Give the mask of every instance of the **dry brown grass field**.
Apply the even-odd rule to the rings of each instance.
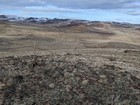
[[[67,49],[90,49],[103,48],[107,48],[134,49],[140,49],[140,32],[136,26],[128,28],[122,27],[118,27],[114,25],[107,23],[90,24],[92,25],[83,24],[72,26],[57,26],[57,24],[44,24],[22,23],[7,23],[1,22],[0,25],[0,53],[3,52],[9,53],[20,52],[32,51],[34,41],[36,43],[36,47],[38,51],[58,50]]]

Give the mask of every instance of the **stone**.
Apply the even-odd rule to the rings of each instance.
[[[66,85],[66,90],[69,91],[73,88],[72,87],[71,85]]]
[[[87,85],[89,82],[89,80],[83,80],[82,83],[83,85]]]
[[[48,87],[53,89],[55,86],[56,85],[52,83],[53,84],[48,85],[50,86]]]
[[[5,84],[4,83],[0,83],[0,90],[4,88],[2,87],[5,87]]]

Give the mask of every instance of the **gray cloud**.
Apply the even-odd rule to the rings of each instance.
[[[62,8],[67,8],[82,9],[116,9],[125,8],[130,7],[128,6],[132,3],[135,3],[136,2],[140,4],[140,0],[95,0],[97,1],[89,0],[0,0],[0,6],[18,6],[16,7],[21,6],[23,7],[28,6],[39,6],[52,5]],[[135,8],[134,6],[131,8]]]
[[[140,9],[140,3],[138,4],[132,4],[127,6],[127,8],[134,9]]]
[[[40,6],[46,4],[46,0],[21,0],[23,1],[19,0],[0,0],[0,5],[3,6],[12,6],[10,7],[14,6],[19,7],[32,6]]]
[[[82,13],[82,11],[80,10],[71,9],[61,8],[56,7],[52,6],[44,7],[38,7],[34,6],[32,7],[28,7],[24,8],[25,11],[34,12],[40,12],[53,13]]]
[[[140,12],[135,11],[131,11],[126,13],[129,15],[136,16],[140,16]]]
[[[115,9],[126,8],[126,5],[130,5],[128,4],[131,3],[140,2],[139,0],[99,0],[95,1],[91,0],[51,0],[47,2],[53,5],[55,5],[61,7],[75,8],[90,9],[96,8],[97,9]]]

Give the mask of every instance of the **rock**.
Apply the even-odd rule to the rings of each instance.
[[[48,87],[53,89],[55,86],[56,85],[52,83],[53,84],[48,85],[50,86]]]
[[[0,83],[0,90],[4,88],[2,87],[5,87],[5,84],[4,83]]]
[[[66,90],[69,91],[73,88],[72,87],[71,85],[66,85]]]
[[[77,73],[77,70],[73,70],[73,73]]]
[[[82,83],[83,85],[87,85],[89,82],[89,80],[83,80]]]
[[[106,75],[100,75],[101,78],[105,79],[106,77]]]
[[[15,55],[14,58],[17,59],[18,59],[18,56]]]

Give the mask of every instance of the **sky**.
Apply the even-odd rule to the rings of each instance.
[[[75,19],[80,19],[96,21],[111,21],[124,22],[140,24],[140,0],[0,0],[0,14],[3,15],[15,15],[25,17],[37,17],[56,18],[61,18],[66,19],[64,18]]]

